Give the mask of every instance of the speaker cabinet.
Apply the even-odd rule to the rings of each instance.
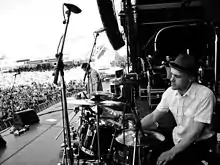
[[[3,148],[7,147],[6,146],[6,142],[2,137],[0,134],[0,149]]]
[[[125,43],[122,37],[122,35],[119,30],[118,23],[116,17],[115,11],[113,9],[113,4],[111,0],[97,0],[98,7],[100,15],[104,28],[106,28],[106,33],[111,44],[114,50],[118,50],[119,49],[123,46],[125,45]]]
[[[27,109],[29,110],[25,110],[20,112],[16,112],[15,114],[14,123],[15,127],[18,126],[23,127],[25,125],[31,125],[37,123],[39,123],[39,119],[36,113],[33,109]]]
[[[220,22],[220,1],[218,0],[201,0],[203,6],[205,10],[206,18],[210,21],[212,21],[219,24]]]

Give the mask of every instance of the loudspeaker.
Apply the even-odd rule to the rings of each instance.
[[[100,15],[104,28],[106,28],[106,33],[111,44],[114,50],[118,50],[119,49],[123,46],[125,45],[125,43],[122,37],[122,35],[119,30],[118,23],[116,17],[115,11],[113,9],[113,4],[111,0],[97,0],[98,7]]]
[[[212,21],[216,23],[220,23],[220,1],[218,0],[201,0],[203,6],[205,10],[206,18],[210,21]]]
[[[31,125],[37,123],[39,123],[39,119],[36,113],[33,109],[28,109],[23,111],[17,112],[15,114],[14,120],[14,124],[15,128],[16,126],[20,127],[18,126],[23,127],[25,125]]]
[[[6,142],[2,137],[0,134],[0,149],[6,147]]]

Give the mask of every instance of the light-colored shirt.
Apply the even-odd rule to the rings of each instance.
[[[89,72],[89,84],[88,82],[89,87],[88,90],[89,88],[88,93],[91,94],[93,92],[99,91],[103,91],[102,83],[99,73],[95,70],[91,68]]]
[[[208,88],[202,85],[195,83],[194,82],[185,94],[181,96],[179,92],[176,90],[174,90],[170,87],[166,90],[162,96],[162,98],[156,109],[160,111],[171,111],[175,119],[177,126],[174,128],[173,133],[173,138],[174,144],[176,144],[182,140],[186,135],[187,133],[190,129],[193,121],[199,122],[206,123],[205,129],[203,131],[201,135],[197,140],[197,141],[201,140],[206,139],[212,136],[214,133],[212,130],[211,124],[213,111],[214,110],[216,101],[215,96],[212,91]]]

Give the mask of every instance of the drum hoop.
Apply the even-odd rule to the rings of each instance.
[[[80,147],[82,151],[91,156],[94,156],[94,152],[93,151],[88,149],[81,145],[81,147]]]

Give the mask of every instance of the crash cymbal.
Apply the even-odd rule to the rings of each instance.
[[[76,105],[78,105],[81,106],[79,105],[84,106],[92,106],[96,105],[95,102],[89,99],[77,99],[79,100],[75,99],[77,100],[68,100],[68,104],[69,103]]]
[[[141,133],[138,134],[139,147],[140,146],[148,146],[156,144],[165,140],[165,137],[161,134],[157,132],[153,131],[144,131],[145,136],[141,135]],[[136,134],[134,129],[129,129],[131,130],[124,130],[117,138],[116,136],[116,141],[122,144],[133,147],[135,143],[135,136]],[[125,135],[125,138],[122,138],[124,137]],[[125,142],[124,140],[125,139]]]

